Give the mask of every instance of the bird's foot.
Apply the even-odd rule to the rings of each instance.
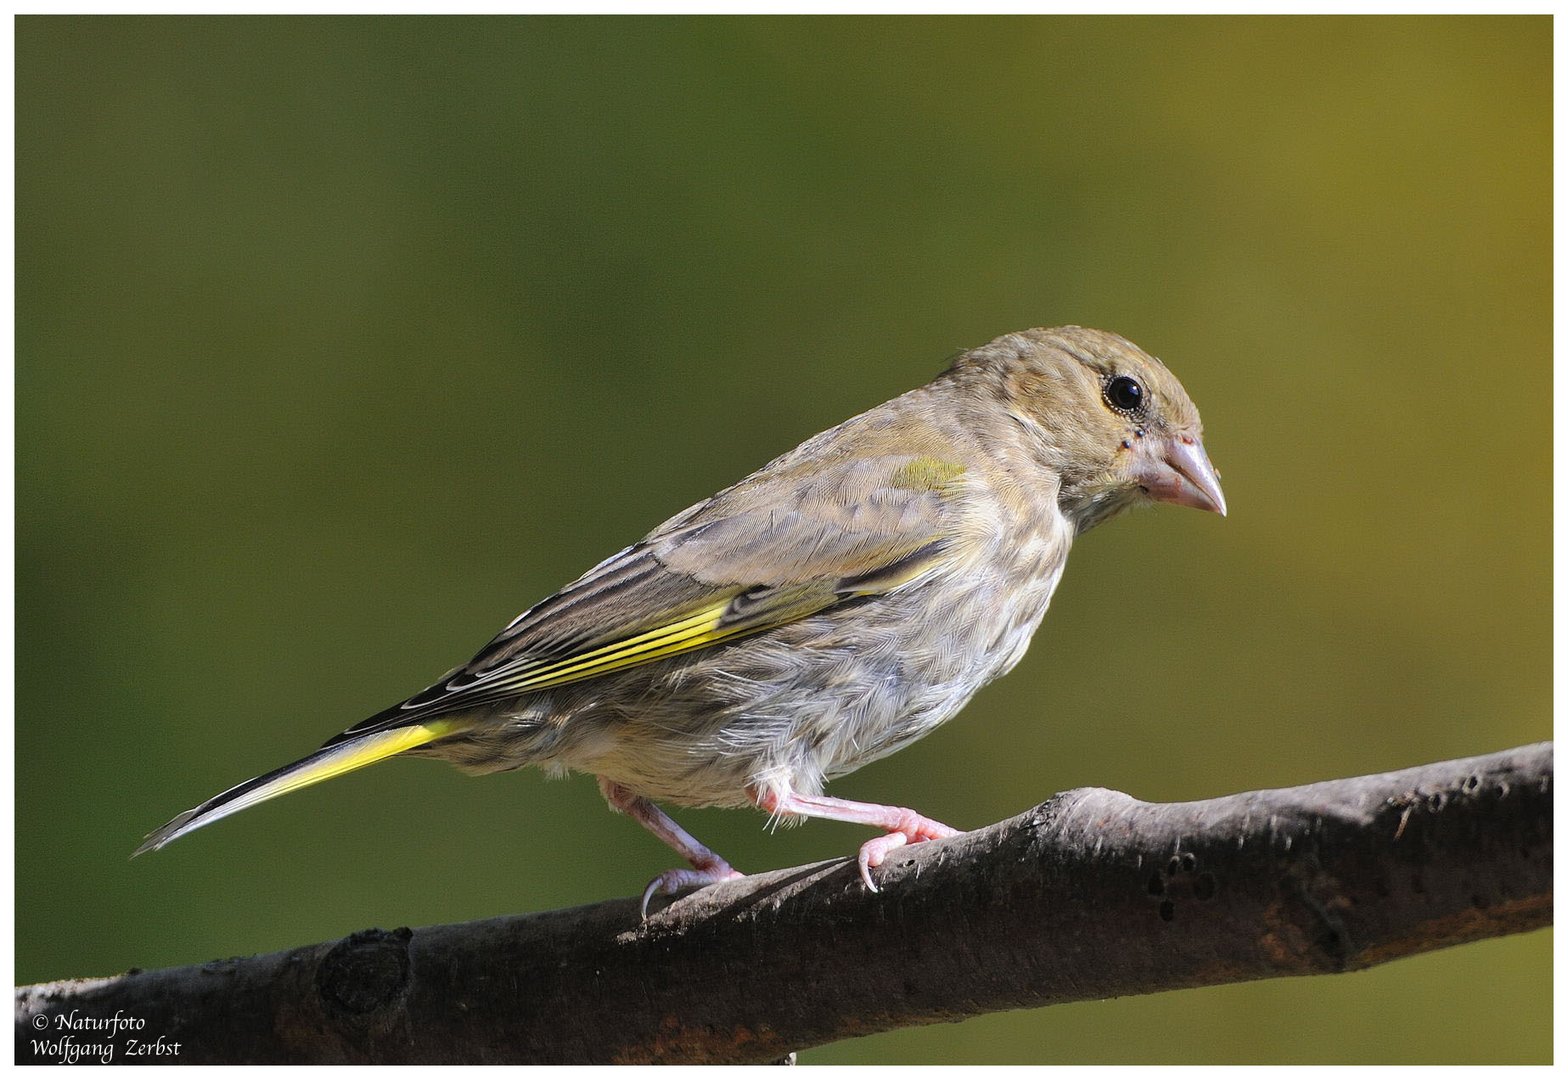
[[[958,830],[909,810],[900,808],[887,808],[899,815],[897,823],[887,825],[889,832],[864,843],[859,851],[858,864],[861,878],[868,889],[873,892],[878,891],[870,873],[871,869],[880,866],[889,853],[907,844],[950,838],[959,834]]]
[[[653,879],[644,890],[641,903],[641,916],[646,921],[650,902],[658,895],[673,896],[684,889],[704,887],[724,881],[745,877],[722,859],[717,859],[712,865],[690,869],[678,868],[665,871]]]
[[[801,795],[785,789],[768,788],[752,791],[752,797],[757,806],[773,814],[790,814],[856,823],[883,829],[887,834],[866,842],[859,851],[858,863],[861,879],[871,892],[878,891],[869,871],[880,866],[890,852],[906,844],[945,839],[958,835],[960,831],[906,808],[857,802],[822,796]]]

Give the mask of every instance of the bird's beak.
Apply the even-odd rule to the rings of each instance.
[[[1162,442],[1147,444],[1144,459],[1134,478],[1151,499],[1226,515],[1226,505],[1217,474],[1210,461],[1201,442],[1189,435],[1177,434]]]

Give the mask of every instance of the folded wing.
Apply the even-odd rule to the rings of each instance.
[[[326,745],[442,715],[457,714],[533,692],[599,676],[771,629],[809,616],[850,599],[878,595],[907,585],[938,569],[952,555],[958,512],[952,496],[963,475],[963,466],[928,457],[886,456],[851,461],[802,477],[785,470],[760,474],[682,513],[517,618],[470,661],[428,689],[340,734]]]

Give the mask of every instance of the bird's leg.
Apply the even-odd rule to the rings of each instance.
[[[698,841],[651,801],[601,776],[598,781],[601,791],[612,808],[628,815],[681,855],[694,869],[670,869],[653,879],[644,890],[641,906],[642,917],[646,919],[649,903],[656,894],[672,895],[684,888],[699,887],[744,876],[716,853]]]
[[[771,814],[792,814],[862,824],[886,830],[886,835],[871,839],[860,847],[858,861],[861,877],[869,890],[877,891],[869,870],[880,865],[891,851],[908,843],[944,839],[957,835],[959,831],[906,808],[856,802],[821,796],[806,796],[787,791],[781,793],[768,790],[754,793],[756,805]]]

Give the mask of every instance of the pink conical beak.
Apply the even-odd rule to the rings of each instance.
[[[1165,441],[1144,444],[1144,462],[1136,476],[1138,484],[1151,499],[1226,515],[1226,505],[1217,474],[1210,461],[1201,442],[1192,436],[1177,434]]]

